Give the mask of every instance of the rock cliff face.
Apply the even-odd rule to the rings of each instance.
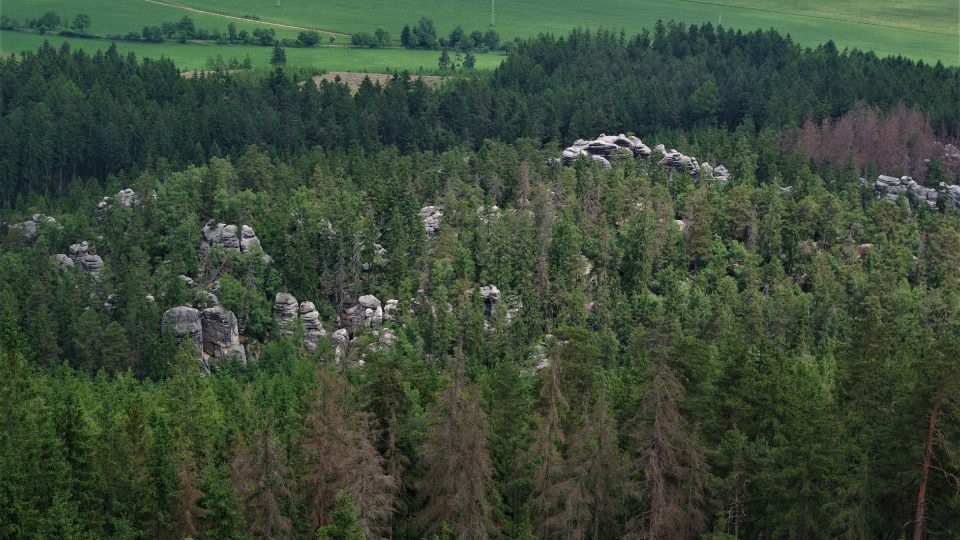
[[[246,353],[240,341],[240,335],[235,314],[221,306],[208,308],[201,311],[190,306],[177,306],[166,311],[162,316],[162,327],[165,331],[170,328],[179,341],[190,339],[201,362],[201,367],[204,372],[209,372],[214,365],[221,365],[227,361],[234,361],[246,366]]]
[[[198,356],[200,355],[203,340],[202,333],[201,315],[199,310],[189,306],[177,306],[164,312],[161,319],[162,323],[162,328],[165,332],[169,327],[180,343],[184,339],[190,339],[194,345]]]
[[[302,322],[305,332],[302,344],[305,350],[312,353],[316,351],[320,338],[328,336],[320,320],[320,315],[313,302],[307,301],[298,304],[296,298],[288,293],[278,293],[275,298],[274,307],[274,316],[282,335],[288,336],[293,335],[293,326],[298,318]]]
[[[205,309],[201,312],[202,348],[204,368],[209,371],[213,363],[222,364],[226,361],[232,360],[243,366],[246,366],[246,356],[243,346],[241,345],[237,318],[234,313],[221,306],[216,306]]]
[[[350,332],[351,336],[355,334],[361,329],[365,327],[375,328],[382,325],[384,318],[384,311],[380,300],[372,295],[363,295],[358,300],[357,304],[346,309],[340,318],[340,324]]]
[[[303,343],[305,350],[312,353],[316,351],[320,338],[325,337],[327,334],[320,321],[320,316],[313,302],[305,301],[300,304],[299,309],[299,315],[305,329],[305,333]]]
[[[274,316],[280,329],[281,334],[289,336],[293,334],[293,325],[299,313],[299,307],[297,299],[292,294],[282,292],[276,294],[273,310]]]
[[[484,302],[484,306],[485,316],[490,318],[496,305],[501,300],[501,291],[494,285],[488,285],[480,288],[480,294]]]

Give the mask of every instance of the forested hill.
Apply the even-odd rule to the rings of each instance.
[[[248,144],[263,144],[279,155],[292,155],[305,149],[397,146],[401,151],[450,149],[464,145],[477,148],[484,139],[566,141],[595,133],[631,131],[642,135],[714,124],[732,129],[750,117],[754,129],[797,126],[805,119],[840,115],[861,101],[887,109],[901,103],[924,110],[933,126],[956,136],[960,114],[960,69],[930,66],[900,58],[879,59],[869,53],[838,53],[832,44],[805,51],[774,31],[743,33],[703,26],[686,27],[672,23],[631,38],[609,33],[576,31],[563,38],[541,37],[523,42],[492,76],[458,81],[436,91],[402,78],[382,88],[366,86],[355,96],[337,84],[301,87],[280,72],[259,82],[221,74],[183,80],[170,62],[119,56],[113,49],[91,56],[80,51],[43,49],[19,59],[8,58],[0,64],[1,134],[6,142],[0,150],[0,208],[9,207],[21,193],[58,193],[74,178],[104,178],[111,173],[138,171],[162,158],[175,167],[197,162],[211,155],[239,155]]]
[[[260,79],[221,72],[186,80],[170,62],[48,48],[0,63],[0,220],[0,538],[520,538],[952,538],[960,535],[960,417],[960,177],[958,69],[821,48],[803,51],[774,32],[741,33],[669,24],[637,37],[581,32],[524,41],[498,71],[433,88],[402,75],[384,86],[304,85],[280,69]]]

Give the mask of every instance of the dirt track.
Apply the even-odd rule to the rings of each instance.
[[[313,31],[329,34],[343,36],[351,36],[351,34],[324,29],[299,26],[272,22],[260,19],[252,19],[236,16],[228,15],[220,13],[202,10],[174,3],[166,2],[158,0],[144,0],[148,2],[164,6],[196,13],[253,23],[257,23],[271,26],[298,30]]]

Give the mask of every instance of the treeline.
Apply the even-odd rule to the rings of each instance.
[[[106,178],[108,174],[138,170],[161,157],[177,167],[213,154],[238,156],[248,144],[263,144],[280,154],[290,155],[318,145],[330,149],[359,145],[372,149],[395,145],[400,151],[449,149],[464,144],[475,147],[488,138],[567,142],[601,132],[631,131],[642,135],[713,125],[732,128],[748,120],[755,131],[800,126],[808,116],[816,120],[845,113],[859,101],[885,110],[902,103],[922,111],[936,128],[956,135],[960,116],[960,69],[899,58],[878,58],[871,53],[839,51],[830,43],[812,50],[801,48],[774,31],[744,33],[705,25],[686,27],[671,23],[632,38],[613,33],[576,31],[562,38],[544,36],[521,43],[492,76],[455,81],[435,90],[401,76],[387,86],[370,85],[354,95],[338,84],[300,86],[279,72],[258,82],[221,75],[184,80],[171,62],[122,56],[113,49],[95,54],[46,46],[19,59],[5,58],[0,65],[0,132],[9,143],[0,148],[0,205],[7,207],[25,193],[58,193],[75,177]]]
[[[64,34],[70,34],[67,29],[75,31],[78,35],[84,35],[87,29],[91,27],[92,21],[88,14],[77,14],[72,21],[62,19],[55,11],[49,11],[37,18],[26,19],[23,24],[14,19],[9,18],[7,15],[0,15],[0,29],[9,30],[27,29],[37,31],[42,34],[52,30],[62,29]]]

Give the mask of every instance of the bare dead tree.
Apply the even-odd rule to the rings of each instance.
[[[184,449],[180,454],[177,474],[179,481],[178,488],[174,494],[174,502],[171,511],[171,516],[173,529],[172,533],[174,538],[182,538],[195,537],[199,534],[198,521],[206,511],[198,505],[204,494],[197,487],[197,479],[195,471],[195,461],[189,449]]]

